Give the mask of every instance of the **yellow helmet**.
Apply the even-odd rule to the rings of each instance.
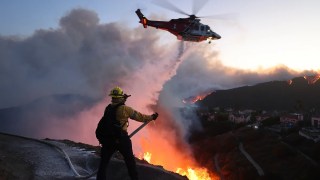
[[[118,86],[114,88],[110,91],[109,97],[110,96],[114,98],[120,98],[124,97],[124,95],[123,90],[119,87]]]

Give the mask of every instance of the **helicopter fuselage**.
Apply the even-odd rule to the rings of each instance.
[[[199,42],[207,40],[211,41],[212,40],[219,39],[222,37],[221,36],[211,30],[209,26],[204,24],[200,23],[200,19],[186,18],[173,19],[169,21],[157,21],[149,20],[143,16],[139,9],[136,12],[139,18],[140,18],[140,22],[146,29],[148,25],[149,26],[159,29],[165,30],[171,33],[177,37],[177,39],[186,41]]]

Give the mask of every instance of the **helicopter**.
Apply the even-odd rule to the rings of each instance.
[[[211,28],[207,25],[200,23],[200,17],[197,17],[195,11],[199,11],[204,4],[204,2],[198,9],[194,10],[194,14],[190,15],[184,12],[173,5],[167,1],[161,1],[167,4],[158,4],[163,7],[185,15],[189,16],[188,18],[184,18],[172,19],[169,21],[156,21],[147,19],[142,13],[140,9],[137,9],[135,12],[140,19],[139,23],[141,23],[145,29],[149,26],[159,29],[167,31],[171,33],[176,36],[178,40],[188,41],[195,42],[199,42],[208,40],[209,44],[210,44],[212,40],[216,40],[221,38],[221,36],[215,32],[211,30]]]

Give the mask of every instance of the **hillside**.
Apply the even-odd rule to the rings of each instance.
[[[198,102],[201,106],[212,108],[217,107],[228,108],[228,107],[240,109],[250,109],[273,110],[304,110],[313,108],[320,109],[320,80],[313,78],[314,81],[310,81],[311,78],[298,77],[288,81],[275,81],[263,83],[251,86],[246,86],[232,89],[224,90],[219,90],[212,93],[206,97],[202,100]]]
[[[70,165],[64,155],[56,146],[62,149],[65,151],[74,167],[80,176],[86,176],[95,171],[98,167],[100,157],[97,155],[100,148],[80,143],[76,143],[68,140],[51,140],[49,139],[41,140],[0,133],[0,179],[6,180],[17,179],[76,179],[76,173],[72,170]],[[164,170],[162,167],[152,165],[144,161],[137,159],[137,169],[139,173],[140,179],[144,180],[155,179],[178,180],[185,180],[186,178],[175,173]],[[107,171],[108,179],[115,180],[130,180],[125,163],[120,155],[117,155],[112,158]],[[95,179],[95,174],[94,176],[89,179]]]
[[[190,143],[193,149],[193,152],[198,161],[205,165],[210,169],[218,171],[221,177],[225,179],[237,180],[240,179],[258,179],[262,180],[271,179],[288,180],[309,179],[307,180],[319,179],[320,175],[319,156],[318,154],[320,147],[317,143],[305,140],[295,132],[283,138],[275,134],[264,130],[256,130],[246,127],[241,128],[214,136],[208,135],[212,129],[207,129],[206,131],[199,134],[195,133],[193,135],[193,139]],[[256,162],[260,165],[264,172],[264,176],[259,176],[256,169],[253,166],[239,150],[239,143],[241,142],[246,150]],[[216,166],[219,166],[219,170],[217,170]],[[311,161],[307,156],[311,157]]]

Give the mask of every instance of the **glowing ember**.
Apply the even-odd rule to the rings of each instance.
[[[177,173],[183,176],[187,176],[189,180],[211,180],[211,178],[208,172],[207,173],[207,169],[203,168],[199,168],[195,169],[189,168],[186,170],[181,169],[183,168],[179,168],[176,170],[176,174]]]

